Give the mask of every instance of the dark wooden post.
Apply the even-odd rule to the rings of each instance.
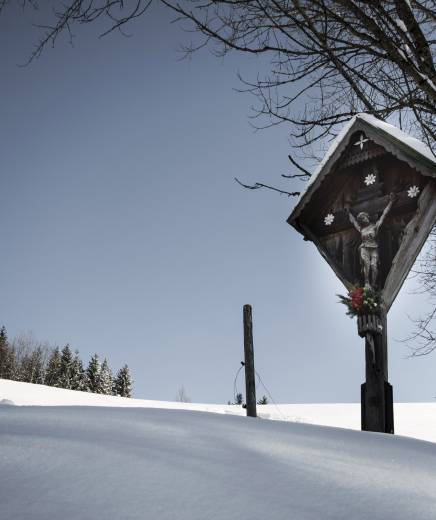
[[[256,404],[255,374],[254,363],[253,339],[252,326],[252,309],[250,305],[244,305],[243,310],[244,343],[245,369],[246,395],[246,404],[247,416],[253,417],[257,417]]]
[[[361,404],[362,408],[361,421],[362,430],[387,433],[394,433],[393,414],[393,402],[392,387],[388,381],[387,344],[387,317],[384,311],[380,318],[382,328],[381,333],[375,334],[367,334],[365,337],[366,382],[362,385],[361,396]]]

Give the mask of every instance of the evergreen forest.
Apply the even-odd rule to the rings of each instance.
[[[0,378],[30,383],[41,384],[60,388],[90,392],[99,394],[131,397],[133,384],[128,365],[123,365],[114,376],[106,358],[101,362],[98,354],[93,354],[86,368],[77,350],[73,351],[68,344],[62,348],[38,342],[30,335],[21,335],[9,341],[5,326],[0,328]]]

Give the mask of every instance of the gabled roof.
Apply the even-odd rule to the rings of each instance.
[[[436,158],[428,146],[392,125],[380,120],[369,114],[358,114],[347,123],[333,142],[325,156],[312,175],[304,190],[301,194],[287,222],[293,225],[306,204],[325,178],[331,171],[334,165],[348,144],[350,136],[357,131],[365,132],[367,137],[387,150],[399,159],[404,161],[424,175],[436,178]]]

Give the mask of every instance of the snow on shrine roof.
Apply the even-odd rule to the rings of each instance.
[[[392,136],[396,139],[402,142],[411,149],[415,150],[416,152],[432,162],[436,165],[436,157],[429,147],[421,141],[413,137],[394,126],[379,119],[369,114],[359,114],[353,119],[360,119]]]
[[[380,144],[400,159],[405,161],[411,166],[416,168],[419,163],[419,170],[425,175],[436,177],[436,158],[429,147],[422,142],[394,126],[368,114],[361,113],[356,115],[344,126],[331,145],[325,156],[312,175],[301,194],[288,220],[290,224],[294,222],[315,190],[330,171],[342,152],[348,144],[348,137],[353,133],[360,130],[366,133],[369,138]]]

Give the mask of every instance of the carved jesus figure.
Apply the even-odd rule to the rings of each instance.
[[[391,208],[396,198],[395,193],[390,193],[390,200],[376,223],[371,223],[368,213],[364,212],[360,212],[356,218],[348,210],[349,219],[361,236],[362,241],[359,247],[361,261],[363,272],[365,287],[374,289],[377,285],[379,258],[379,248],[377,240],[378,232]]]

